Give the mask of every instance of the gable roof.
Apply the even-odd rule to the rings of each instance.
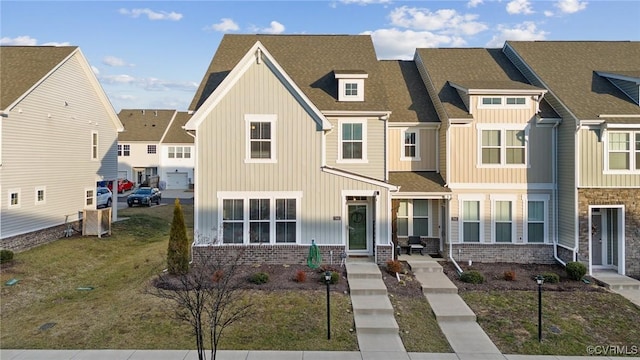
[[[118,115],[120,120],[124,126],[124,131],[118,135],[118,142],[129,141],[137,141],[160,142],[177,110],[138,109],[122,109]]]
[[[188,109],[194,111],[198,109],[230,73],[256,43],[260,42],[309,100],[320,110],[367,111],[386,110],[386,98],[371,37],[367,35],[245,35],[227,34],[223,38]],[[337,102],[337,82],[333,71],[357,68],[358,73],[368,73],[368,78],[365,83],[365,102]]]
[[[77,46],[64,46],[60,47],[48,46],[0,46],[0,90],[0,110],[5,110],[39,82],[73,53],[77,50]]]
[[[416,50],[416,56],[424,66],[430,77],[439,99],[449,119],[472,118],[454,85],[458,86],[459,89],[480,90],[484,93],[497,93],[495,94],[523,91],[543,92],[544,90],[531,85],[526,79],[499,49],[471,48],[421,48]]]
[[[427,90],[421,78],[414,61],[382,60],[379,64],[379,68],[383,76],[385,89],[387,94],[388,107],[391,112],[389,119],[389,123],[398,122],[416,122],[421,123],[440,122],[432,102],[428,95]]]
[[[504,46],[511,48],[526,65],[577,118],[591,120],[598,119],[600,114],[633,115],[640,115],[640,107],[605,77],[598,75],[597,71],[630,76],[636,76],[640,71],[640,42],[622,41],[507,41]]]
[[[162,138],[162,143],[179,144],[183,143],[188,144],[194,144],[194,136],[189,135],[188,131],[182,128],[192,116],[192,115],[186,112],[177,112],[173,120],[169,126],[163,139]]]

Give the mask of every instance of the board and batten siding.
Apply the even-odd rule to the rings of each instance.
[[[604,160],[606,143],[600,140],[602,135],[600,127],[582,127],[577,133],[579,141],[580,153],[580,163],[579,167],[580,171],[580,176],[579,187],[617,187],[621,188],[630,187],[640,187],[640,174],[605,174],[605,165]],[[607,130],[611,132],[616,130]]]
[[[310,244],[313,238],[319,244],[341,244],[344,221],[342,191],[358,190],[379,191],[378,211],[383,217],[378,241],[385,244],[390,238],[390,230],[386,226],[388,222],[388,191],[382,187],[322,172],[322,143],[323,131],[277,76],[264,64],[252,64],[211,112],[206,117],[197,129],[196,152],[196,168],[197,218],[196,241],[198,236],[208,237],[202,241],[209,241],[219,232],[218,215],[218,192],[277,192],[296,191],[302,193],[300,218],[301,232],[300,244]],[[247,132],[245,114],[271,114],[277,116],[271,133],[275,135],[275,163],[245,163],[246,153]],[[339,216],[341,220],[334,220],[334,216]]]
[[[438,131],[434,129],[408,128],[408,130],[418,132],[419,143],[418,145],[420,161],[401,160],[404,150],[404,139],[403,135],[406,128],[398,128],[388,127],[388,145],[389,171],[436,171],[436,162],[438,141],[437,136]]]
[[[547,219],[546,236],[548,245],[553,242],[555,229],[553,219],[555,215],[552,203],[552,191],[502,190],[475,189],[473,190],[457,191],[450,201],[450,218],[457,218],[457,221],[451,221],[450,226],[450,240],[453,244],[462,242],[460,230],[463,218],[463,214],[460,208],[460,200],[468,196],[481,199],[481,216],[480,220],[481,224],[482,244],[488,244],[495,243],[492,238],[492,228],[493,224],[492,213],[492,195],[499,196],[513,196],[512,211],[512,228],[515,232],[515,239],[514,244],[528,244],[524,234],[524,228],[526,225],[525,209],[527,204],[523,198],[524,195],[527,200],[536,200],[535,196],[548,196],[546,217]]]
[[[376,117],[370,118],[356,116],[352,118],[348,117],[329,117],[328,119],[332,125],[333,129],[326,136],[326,162],[327,166],[336,168],[380,180],[385,180],[385,121],[381,120]],[[366,118],[366,132],[367,162],[363,163],[351,163],[339,162],[339,147],[342,145],[339,138],[340,134],[340,122],[348,122],[351,120],[359,121]]]
[[[3,140],[2,144],[1,225],[1,239],[59,225],[65,223],[65,215],[72,215],[73,221],[85,207],[85,188],[96,188],[96,181],[117,179],[117,132],[110,113],[115,117],[112,109],[106,109],[89,79],[82,61],[78,52],[63,64],[13,108],[1,123]],[[20,190],[20,207],[8,208],[9,193],[13,189]],[[91,139],[93,130],[98,133],[98,160],[91,160]],[[45,188],[45,202],[36,206],[36,188]]]
[[[449,183],[512,183],[525,184],[544,183],[548,184],[553,182],[551,169],[552,129],[548,127],[538,127],[534,124],[530,124],[528,145],[527,149],[530,167],[526,168],[478,167],[480,150],[476,123],[469,125],[455,125],[450,128],[451,153]]]

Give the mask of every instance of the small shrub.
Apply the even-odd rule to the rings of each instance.
[[[4,263],[12,261],[14,257],[14,255],[13,251],[5,249],[1,249],[3,250],[0,250],[0,263]]]
[[[306,281],[307,276],[306,272],[302,270],[298,270],[295,277],[295,281],[299,283],[302,283]]]
[[[559,283],[560,279],[560,276],[557,274],[552,272],[548,272],[542,274],[545,283],[553,283],[551,284]]]
[[[515,281],[516,279],[516,275],[515,271],[511,270],[504,272],[504,279],[507,281]]]
[[[217,282],[216,283],[223,279],[224,275],[224,273],[221,269],[215,271],[212,277],[213,282]]]
[[[467,283],[478,284],[480,284],[484,282],[484,277],[481,273],[476,270],[471,270],[463,272],[460,276],[460,280]]]
[[[386,262],[387,270],[387,271],[393,274],[398,273],[400,273],[402,269],[402,265],[401,265],[400,261],[396,260],[390,260]]]
[[[570,279],[578,281],[582,279],[586,274],[587,270],[585,265],[584,264],[580,262],[575,261],[573,262],[569,262],[567,263],[565,268],[567,275]]]
[[[340,274],[337,272],[331,272],[331,278],[330,283],[333,284],[337,284],[339,282],[340,278]]]
[[[261,284],[267,283],[269,280],[269,276],[267,273],[261,272],[257,272],[259,273],[255,273],[249,277],[249,281],[254,284],[260,285]]]

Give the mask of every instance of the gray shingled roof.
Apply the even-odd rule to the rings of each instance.
[[[487,89],[514,89],[534,89],[522,75],[499,49],[469,48],[421,48],[416,50],[416,54],[423,63],[428,72],[437,94],[449,118],[472,118],[457,92],[448,82],[459,84],[472,84],[476,86],[483,86]]]
[[[400,187],[400,192],[418,192],[422,193],[427,192],[433,193],[452,192],[449,188],[444,187],[445,183],[440,174],[435,172],[389,172],[389,183]]]
[[[192,115],[186,112],[178,112],[173,122],[169,128],[162,143],[175,144],[194,144],[194,138],[190,135],[182,128],[186,123],[192,116]]]
[[[46,46],[0,46],[0,109],[4,110],[37,83],[49,72],[74,51],[78,48],[75,46],[64,46],[60,47]]]
[[[640,107],[607,79],[597,75],[594,71],[605,71],[618,74],[637,74],[640,70],[640,42],[618,41],[534,41],[528,42],[508,41],[506,45],[512,48],[549,88],[569,109],[579,119],[597,119],[599,114],[640,114]]]
[[[387,109],[385,94],[376,56],[371,37],[367,35],[245,35],[227,34],[222,39],[189,108],[191,110],[196,110],[224,79],[246,53],[259,40],[296,84],[319,110],[347,110],[378,111]],[[365,81],[365,102],[337,102],[337,82],[334,70],[356,69],[361,72],[366,72],[368,77]]]
[[[159,142],[168,126],[170,121],[176,112],[176,110],[137,109],[122,109],[118,115],[120,120],[124,126],[124,132],[118,134],[118,142],[129,141],[138,141]]]
[[[392,113],[389,118],[389,122],[440,122],[414,61],[407,61],[385,60],[379,62],[379,68],[383,76],[389,109]]]

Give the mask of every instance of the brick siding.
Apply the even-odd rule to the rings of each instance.
[[[64,232],[68,225],[62,225],[56,226],[41,230],[15,236],[3,239],[0,242],[0,248],[10,250],[15,252],[19,252],[28,250],[44,244],[49,243],[64,237]],[[75,221],[72,225],[74,229],[80,229],[81,225],[79,221]]]
[[[494,262],[523,263],[552,264],[556,262],[553,256],[553,245],[549,244],[529,244],[525,245],[513,244],[453,244],[453,259],[459,262],[467,262],[471,260],[475,262],[494,263]],[[448,253],[449,249],[448,244],[444,246],[443,257],[448,258]]]

